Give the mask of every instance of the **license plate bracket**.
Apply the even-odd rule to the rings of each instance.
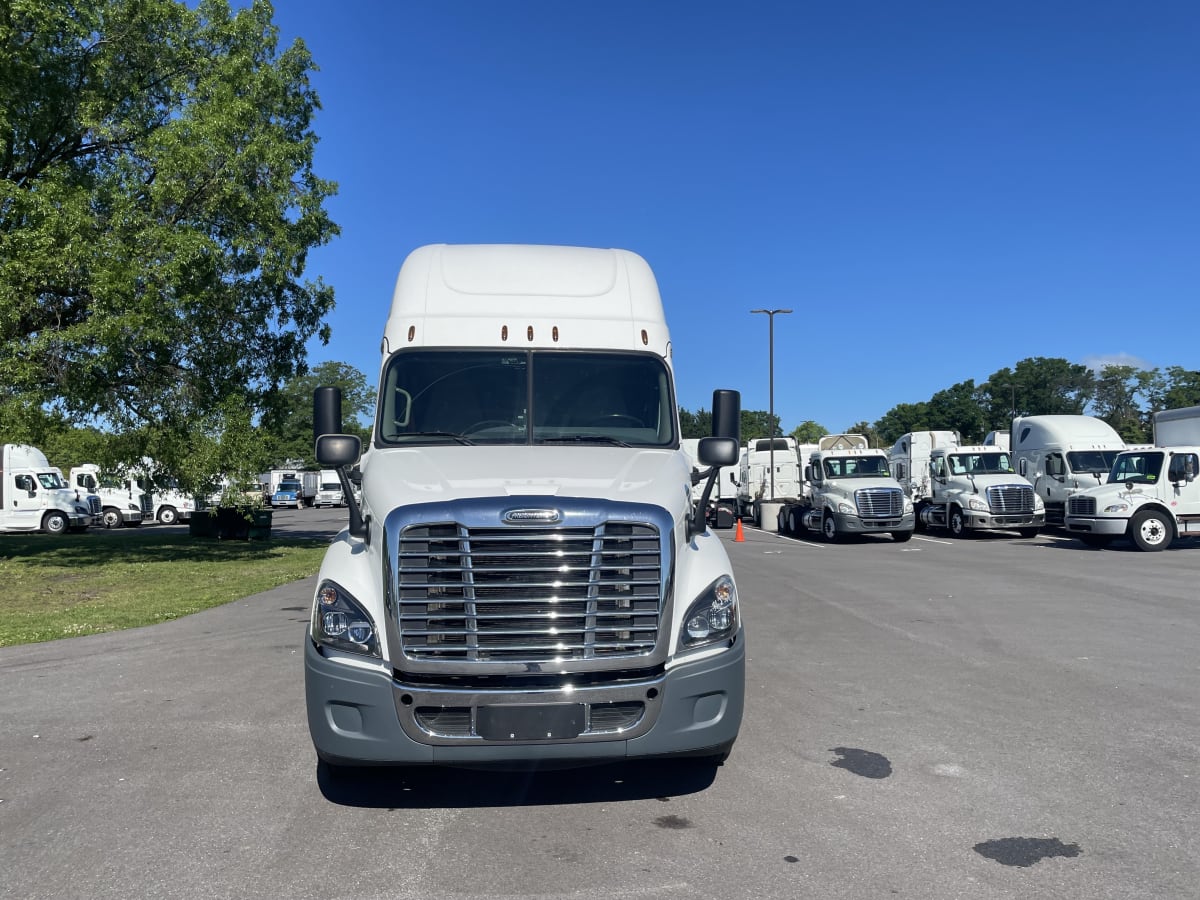
[[[584,704],[547,704],[543,705],[495,705],[478,707],[476,713],[476,733],[485,740],[503,741],[563,740],[577,738],[584,728]]]

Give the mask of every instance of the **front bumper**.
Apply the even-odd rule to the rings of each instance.
[[[1045,512],[1019,515],[1010,514],[998,515],[970,510],[963,510],[964,525],[971,530],[1004,530],[1028,528],[1040,528],[1045,526]]]
[[[915,527],[915,516],[912,511],[897,518],[877,519],[863,519],[854,514],[835,513],[834,518],[840,533],[857,534],[882,533],[913,531]]]
[[[634,758],[713,754],[727,750],[737,736],[742,718],[745,676],[745,639],[742,631],[733,647],[716,656],[680,665],[653,678],[615,685],[588,685],[573,690],[548,688],[497,690],[429,688],[403,684],[382,671],[362,670],[324,657],[305,634],[305,679],[309,729],[318,756],[332,763],[346,765],[485,765],[510,762],[602,763]],[[580,704],[591,712],[633,699],[645,703],[641,719],[618,733],[583,733],[579,737],[544,740],[487,740],[472,733],[450,736],[431,734],[419,711],[432,709],[434,722],[440,709]]]
[[[1065,523],[1068,532],[1085,533],[1110,536],[1122,536],[1127,533],[1129,518],[1087,517],[1081,517],[1067,516]]]

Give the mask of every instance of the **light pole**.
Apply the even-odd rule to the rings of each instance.
[[[770,498],[774,502],[774,436],[775,424],[773,400],[773,333],[774,315],[779,314],[792,314],[792,309],[755,309],[750,311],[753,314],[766,314],[769,318],[769,427],[770,431],[769,438]]]

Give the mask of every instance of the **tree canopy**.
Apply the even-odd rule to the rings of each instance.
[[[256,413],[277,385],[304,371],[306,341],[329,338],[322,320],[333,304],[332,288],[304,276],[307,253],[338,233],[324,206],[336,186],[314,174],[312,118],[320,103],[308,80],[315,64],[300,40],[280,50],[271,4],[258,0],[234,12],[226,0],[204,0],[192,5],[174,0],[3,0],[0,4],[0,398],[0,405],[42,409],[136,433],[154,430],[163,446],[186,444],[188,434],[228,415],[231,401]]]

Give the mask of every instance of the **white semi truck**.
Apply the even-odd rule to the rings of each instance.
[[[313,501],[313,507],[341,507],[346,505],[344,492],[336,470],[324,469],[319,472],[316,494]]]
[[[736,740],[743,712],[745,643],[737,589],[722,540],[705,526],[706,496],[692,503],[691,462],[681,447],[670,338],[654,276],[643,259],[629,251],[520,245],[432,245],[414,250],[401,267],[384,333],[378,407],[369,452],[361,455],[362,503],[349,506],[347,529],[332,542],[318,576],[305,653],[308,723],[317,754],[326,765],[423,764],[478,766],[585,764],[654,757],[693,756],[722,760]],[[349,467],[360,458],[360,438],[341,433],[340,390],[320,387],[313,398],[316,457],[324,467],[336,467],[349,498]],[[738,460],[738,394],[719,390],[713,396],[714,437],[699,442],[696,458],[711,474]]]
[[[1140,551],[1158,551],[1167,548],[1179,537],[1200,535],[1200,480],[1200,410],[1200,406],[1154,413],[1154,446],[1128,449],[1118,454],[1105,484],[1072,493],[1067,503],[1066,529],[1091,547],[1103,547],[1120,537],[1128,537]]]
[[[960,446],[956,442],[929,449],[928,464],[928,494],[915,495],[916,527],[944,528],[957,538],[973,531],[1014,530],[1027,539],[1036,536],[1045,523],[1045,507],[1029,481],[1015,473],[1009,452],[995,445],[976,445]],[[902,460],[893,447],[892,463]],[[910,460],[905,471],[913,472],[916,464]]]
[[[887,456],[883,450],[870,448],[864,435],[836,434],[822,437],[805,467],[804,476],[810,487],[808,495],[794,501],[786,501],[778,514],[781,532],[797,535],[806,531],[820,533],[826,541],[836,541],[847,535],[889,533],[895,541],[904,542],[911,538],[915,527],[913,505],[891,473]]]
[[[778,503],[795,502],[804,495],[804,479],[797,451],[797,443],[793,437],[776,437],[748,441],[739,456],[739,468],[736,482],[737,494],[737,516],[761,524],[761,504],[770,501]]]
[[[958,447],[959,443],[959,433],[949,430],[928,430],[907,433],[895,442],[889,452],[889,457],[892,473],[907,495],[916,504],[932,496],[933,490],[929,466],[934,449]]]
[[[1112,427],[1101,419],[1085,415],[1038,415],[1018,418],[1013,421],[1012,433],[1014,445],[1011,454],[1017,473],[1029,480],[1045,505],[1047,525],[1060,525],[1064,524],[1067,499],[1077,491],[1098,485],[1106,480],[1119,452],[1127,448],[1124,441]]]
[[[61,534],[73,529],[85,529],[92,522],[94,514],[87,501],[65,482],[60,471],[51,467],[42,450],[27,444],[4,444],[0,452],[0,532],[44,532],[50,534]]]
[[[103,472],[99,465],[92,463],[83,463],[70,469],[70,484],[82,491],[100,495],[102,509],[101,516],[103,527],[137,526],[152,518],[153,502],[150,494],[144,491],[134,478],[125,474]]]

